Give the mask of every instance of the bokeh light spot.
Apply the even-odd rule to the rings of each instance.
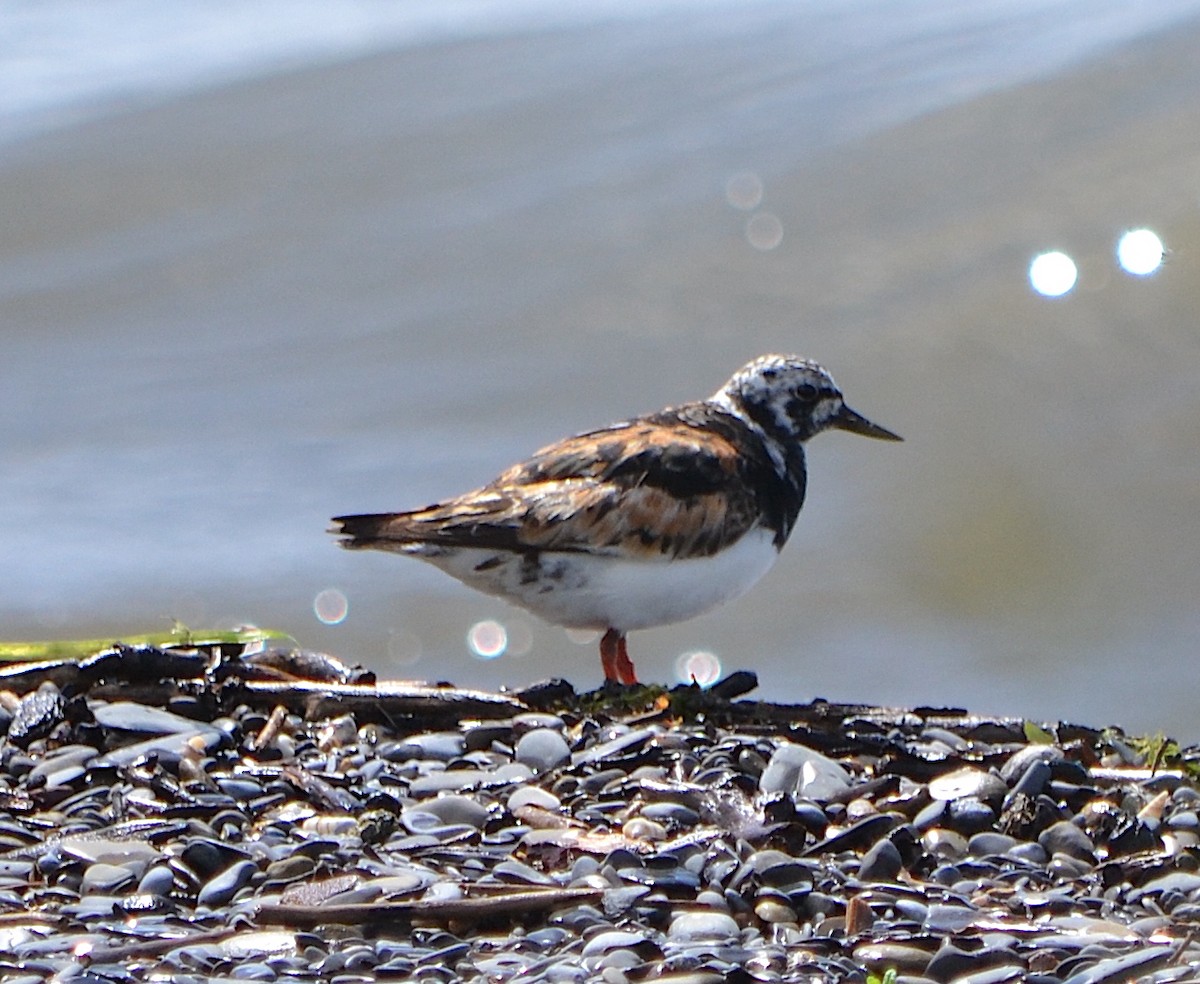
[[[527,655],[533,649],[533,630],[528,622],[519,618],[514,618],[507,623],[506,630],[507,640],[505,652],[509,657],[518,657]]]
[[[746,223],[745,232],[746,239],[754,248],[764,251],[772,250],[779,246],[783,237],[783,226],[781,220],[774,214],[767,212],[758,212],[751,216]]]
[[[420,637],[412,631],[402,628],[391,628],[388,630],[387,649],[389,663],[400,666],[412,666],[420,661],[422,654],[422,645]]]
[[[483,620],[472,625],[467,634],[467,645],[473,655],[480,659],[487,660],[498,658],[506,651],[508,640],[507,632],[503,624],[494,620]]]
[[[734,174],[726,183],[725,192],[727,203],[735,208],[745,211],[749,211],[758,207],[762,202],[764,191],[763,183],[758,174],[750,171],[745,171]]]
[[[1076,284],[1078,273],[1075,262],[1066,254],[1060,251],[1050,251],[1035,256],[1029,268],[1029,278],[1031,285],[1036,292],[1047,297],[1059,297],[1069,292]]]
[[[714,653],[702,650],[682,653],[675,661],[676,677],[685,684],[695,683],[702,687],[709,687],[720,679],[722,668],[720,660]]]
[[[601,634],[598,630],[569,628],[565,630],[568,640],[573,643],[580,646],[596,644]]]
[[[1165,253],[1165,248],[1159,236],[1149,229],[1143,228],[1129,231],[1120,237],[1117,247],[1117,255],[1118,263],[1125,272],[1137,276],[1147,276],[1157,271],[1162,264]]]
[[[344,593],[337,589],[329,588],[321,591],[314,597],[313,610],[318,620],[327,625],[336,625],[344,621],[348,614],[348,601]]]

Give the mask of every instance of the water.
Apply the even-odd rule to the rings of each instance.
[[[829,365],[858,409],[909,439],[895,448],[833,434],[812,445],[810,499],[779,567],[746,598],[702,619],[633,636],[632,653],[646,679],[668,679],[678,666],[758,669],[769,697],[963,703],[980,710],[1164,728],[1192,738],[1197,569],[1196,208],[1192,48],[1198,4],[813,4],[605,5],[569,14],[550,4],[339,5],[337,20],[320,4],[188,4],[87,5],[62,3],[0,5],[12,31],[0,32],[0,319],[5,335],[0,415],[0,636],[37,637],[151,631],[177,617],[198,627],[254,620],[387,671],[491,685],[562,673],[583,686],[598,678],[596,648],[400,558],[339,553],[322,531],[335,513],[412,507],[469,488],[559,435],[710,392],[743,360],[770,349],[801,351]],[[1172,249],[1165,268],[1145,280],[1120,273],[1112,253],[1121,230],[1151,224]],[[1033,295],[1026,276],[1032,256],[1057,247],[1078,261],[1079,286],[1056,302]]]

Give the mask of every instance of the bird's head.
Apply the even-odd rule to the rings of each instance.
[[[829,373],[817,363],[796,356],[771,354],[759,357],[738,370],[714,397],[714,401],[749,419],[770,436],[780,440],[805,441],[824,429],[835,428],[879,439],[896,441],[903,440],[898,435],[868,420],[845,404],[842,393]]]

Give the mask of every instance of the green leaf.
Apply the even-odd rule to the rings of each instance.
[[[1032,744],[1043,744],[1048,745],[1053,744],[1055,740],[1053,735],[1048,731],[1032,721],[1026,720],[1023,725],[1024,734],[1027,741]]]

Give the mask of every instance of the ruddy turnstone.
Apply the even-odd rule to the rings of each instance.
[[[422,558],[476,590],[504,598],[555,624],[604,631],[599,648],[606,681],[638,682],[626,648],[626,632],[686,620],[744,593],[772,566],[795,524],[806,490],[805,441],[830,427],[885,440],[902,440],[849,408],[830,374],[818,364],[795,356],[765,355],[740,368],[712,397],[589,431],[548,446],[475,491],[410,512],[337,516],[333,530],[345,548],[386,550]]]

